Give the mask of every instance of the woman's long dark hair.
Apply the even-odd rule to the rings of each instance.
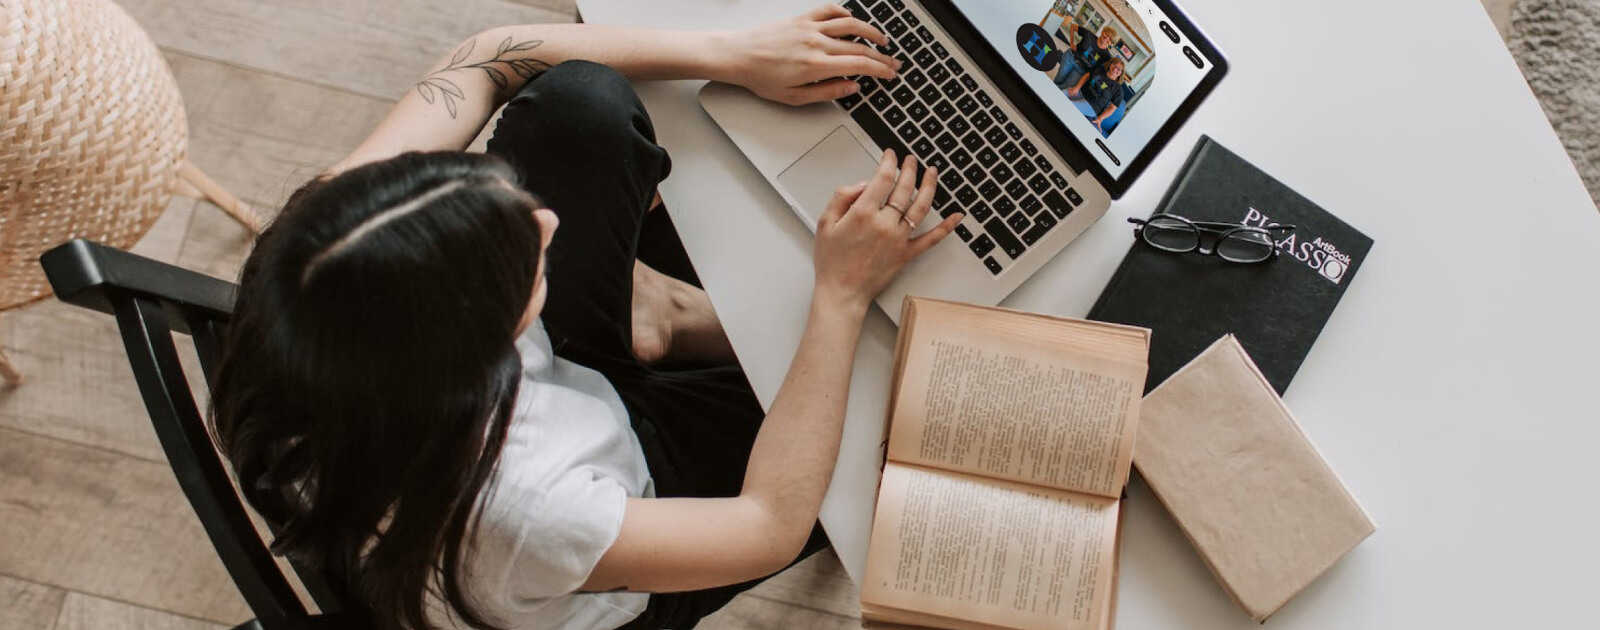
[[[344,589],[348,604],[380,628],[429,628],[426,598],[437,587],[456,616],[473,627],[493,628],[469,600],[459,575],[475,522],[473,517],[501,451],[522,373],[514,337],[535,289],[541,245],[531,197],[515,188],[516,172],[495,157],[455,153],[411,153],[355,169],[296,191],[276,221],[261,235],[242,272],[240,288],[214,387],[211,419],[220,447],[232,463],[247,501],[279,529],[273,549],[329,576]]]

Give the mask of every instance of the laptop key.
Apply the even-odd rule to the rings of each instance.
[[[1038,149],[1035,144],[1031,142],[1031,140],[1024,139],[1019,143],[1024,152],[1029,156],[1036,156],[1038,153]]]
[[[944,102],[941,96],[941,93],[937,86],[930,83],[926,85],[918,92],[918,96],[923,103],[939,103]]]
[[[1052,172],[1049,176],[1052,183],[1057,189],[1065,189],[1070,187],[1069,182],[1060,173]]]
[[[1009,121],[1009,118],[1002,109],[996,106],[989,110],[993,118],[999,123],[1005,123]]]
[[[1026,179],[1035,176],[1037,169],[1033,162],[1025,158],[1016,161],[1014,165],[1014,169],[1019,177]]]
[[[918,69],[913,69],[901,75],[901,79],[913,90],[919,89],[928,82],[928,76]]]
[[[985,257],[983,261],[986,267],[992,274],[997,275],[1003,271],[1003,267],[992,257]]]
[[[899,126],[896,130],[897,135],[904,141],[913,141],[921,136],[921,132],[917,127],[914,121],[907,121]]]
[[[1030,215],[1040,214],[1040,210],[1044,207],[1042,202],[1036,196],[1030,195],[1026,195],[1019,204],[1022,211]]]
[[[958,148],[950,153],[950,159],[953,166],[957,168],[964,168],[973,161],[971,155],[964,149]]]
[[[932,142],[925,137],[923,137],[912,143],[911,147],[913,154],[917,156],[920,160],[926,156],[933,154],[934,147]]]
[[[972,241],[973,236],[970,230],[964,225],[958,224],[954,231],[959,238],[964,242]]]
[[[903,17],[909,27],[914,28],[921,26],[920,20],[915,14],[908,12],[903,13]]]
[[[996,245],[1012,259],[1018,258],[1026,249],[1023,243],[1013,235],[999,218],[993,218],[983,224],[988,236],[992,237]]]
[[[985,170],[979,164],[972,164],[965,169],[963,173],[965,180],[973,185],[978,185],[984,182],[987,177]]]
[[[995,242],[989,235],[985,234],[979,236],[969,244],[969,249],[976,255],[981,258],[987,256],[995,247]]]
[[[939,58],[943,59],[949,57],[949,52],[945,46],[941,43],[936,42],[931,47]]]
[[[934,136],[940,133],[944,130],[944,125],[935,117],[929,117],[921,123],[922,130],[930,136]]]
[[[908,27],[904,21],[897,17],[886,22],[883,29],[892,37],[898,39],[907,32]]]
[[[956,101],[956,106],[961,113],[965,115],[970,116],[977,112],[979,108],[978,104],[972,96],[968,95]]]
[[[969,122],[964,117],[956,116],[946,123],[951,132],[957,136],[961,136],[967,133],[971,126]]]
[[[992,201],[993,208],[1002,216],[1009,216],[1017,210],[1017,206],[1013,200],[1003,197],[997,195]]]
[[[992,149],[986,147],[977,152],[976,156],[978,163],[987,169],[997,163],[999,158]]]
[[[952,134],[947,132],[939,136],[934,142],[940,151],[949,152],[959,147],[959,142]]]
[[[933,201],[933,208],[941,214],[941,216],[946,216],[955,210],[954,206],[951,202],[952,198],[948,192],[943,188],[936,188]]]
[[[993,99],[985,92],[978,92],[977,97],[981,105],[985,107],[990,107],[994,105]]]
[[[1021,150],[1015,143],[1007,142],[1000,148],[999,152],[1002,158],[1008,162],[1015,162],[1021,155]]]
[[[840,98],[835,102],[847,109],[852,109],[863,102],[864,100],[859,93],[850,94]]]
[[[962,138],[962,143],[964,147],[970,151],[977,151],[985,146],[985,142],[978,132],[972,131]]]
[[[1037,164],[1042,172],[1047,173],[1052,173],[1054,169],[1053,165],[1043,156],[1041,155],[1034,158],[1035,164]]]
[[[1052,190],[1043,195],[1043,201],[1046,206],[1056,218],[1064,218],[1072,211],[1072,207],[1070,203],[1056,191]]]
[[[960,64],[958,60],[953,58],[946,60],[945,64],[947,68],[953,75],[960,76],[965,73],[964,67]]]
[[[1006,223],[1014,233],[1020,234],[1026,231],[1032,224],[1026,213],[1021,212],[1017,212],[1007,218]]]
[[[1034,176],[1028,182],[1029,188],[1036,194],[1043,194],[1051,189],[1050,183],[1043,174]],[[1018,165],[1029,163],[1024,161]]]
[[[985,133],[985,137],[991,146],[996,147],[1000,147],[1005,140],[1005,132],[1003,128],[999,126],[994,126]]]
[[[944,155],[935,153],[928,156],[925,162],[928,166],[938,169],[941,173],[949,168],[949,161]]]
[[[1014,198],[1022,199],[1028,193],[1028,189],[1024,181],[1019,178],[1010,180],[1009,182],[1004,184],[1006,193]],[[997,181],[1006,181],[1001,180],[997,177]]]
[[[956,191],[954,195],[956,200],[964,206],[970,206],[978,201],[978,193],[969,185],[962,185],[960,189]]]
[[[979,86],[976,80],[972,76],[968,75],[966,76],[962,76],[960,80],[965,88],[973,92],[979,92]]]
[[[948,69],[941,65],[933,65],[928,71],[927,75],[930,80],[936,83],[942,83],[947,80],[950,76]]]
[[[941,89],[947,98],[954,100],[958,99],[966,94],[966,89],[957,81],[953,80],[943,84]]]
[[[905,9],[905,5],[903,0],[887,0],[887,2],[896,12],[901,11]]]
[[[934,36],[926,26],[918,26],[916,30],[918,36],[924,43],[933,43]]]
[[[878,91],[880,85],[874,77],[864,75],[856,78],[856,80],[860,86],[859,95],[869,96]]]
[[[932,51],[926,48],[913,55],[913,59],[918,67],[926,67],[934,65],[937,61],[937,55]]]
[[[920,121],[928,117],[930,112],[926,105],[920,102],[913,102],[908,105],[905,110],[912,120]]]
[[[1072,202],[1074,206],[1080,205],[1083,203],[1083,199],[1076,190],[1072,188],[1068,188],[1066,191],[1067,198]]]
[[[1047,212],[1037,216],[1032,227],[1028,229],[1021,234],[1022,241],[1028,245],[1032,245],[1045,236],[1047,232],[1057,224],[1056,219]]]
[[[1015,183],[1017,188],[1023,188],[1020,180],[1012,181],[1014,173],[1007,164],[1001,162],[992,167],[989,172],[992,177],[998,182],[1009,189],[1013,187],[1008,184]],[[1027,192],[1024,188],[1021,192]],[[1017,194],[1013,192],[1013,197]]]
[[[946,100],[940,100],[933,106],[933,111],[940,119],[948,122],[957,112],[953,104]]]
[[[868,102],[873,108],[881,111],[893,106],[893,99],[887,91],[880,91],[873,92],[868,98]]]
[[[881,22],[889,19],[895,15],[895,9],[886,3],[875,6],[871,9],[870,13],[877,21]]]
[[[922,49],[924,45],[921,40],[909,34],[900,40],[902,48],[908,52],[915,53],[920,49]]]
[[[973,203],[969,206],[967,211],[970,216],[977,221],[982,222],[988,220],[993,214],[992,208],[986,203],[981,201]]]
[[[991,129],[994,122],[987,112],[980,111],[970,117],[970,119],[975,129],[980,132],[985,132]]]
[[[884,121],[891,126],[897,126],[904,122],[907,118],[906,114],[898,107],[891,106],[889,109],[883,112]]]
[[[915,101],[915,94],[911,88],[906,85],[902,84],[890,94],[898,104],[905,105]]]
[[[981,199],[988,201],[992,204],[995,210],[1001,210],[999,203],[1006,200],[1003,198],[1001,189],[997,183],[990,181],[982,184],[978,189]]]
[[[1014,140],[1022,139],[1023,133],[1015,123],[1006,123],[1004,126],[1006,133]]]
[[[964,182],[959,171],[953,169],[941,173],[939,180],[943,188],[948,188],[953,189],[962,186]]]

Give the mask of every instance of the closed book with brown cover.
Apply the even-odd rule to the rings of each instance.
[[[1375,530],[1373,523],[1310,441],[1239,343],[1231,335],[1223,337],[1147,395],[1142,404],[1139,436],[1133,463],[1235,602],[1258,623],[1266,619]]]

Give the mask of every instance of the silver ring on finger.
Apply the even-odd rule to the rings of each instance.
[[[902,216],[902,217],[906,214],[907,210],[892,202],[886,202],[881,208],[892,208],[898,211]]]
[[[914,222],[905,215],[903,213],[901,217],[903,222],[907,224],[914,232],[917,226],[915,222]]]

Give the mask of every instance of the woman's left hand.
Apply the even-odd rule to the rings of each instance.
[[[843,39],[855,36],[878,45],[886,45],[889,39],[874,27],[852,16],[848,10],[836,4],[827,4],[795,18],[734,33],[731,44],[723,49],[729,56],[719,80],[744,86],[763,98],[793,106],[836,99],[860,90],[858,83],[843,77],[863,75],[892,80],[900,63],[869,45]]]

